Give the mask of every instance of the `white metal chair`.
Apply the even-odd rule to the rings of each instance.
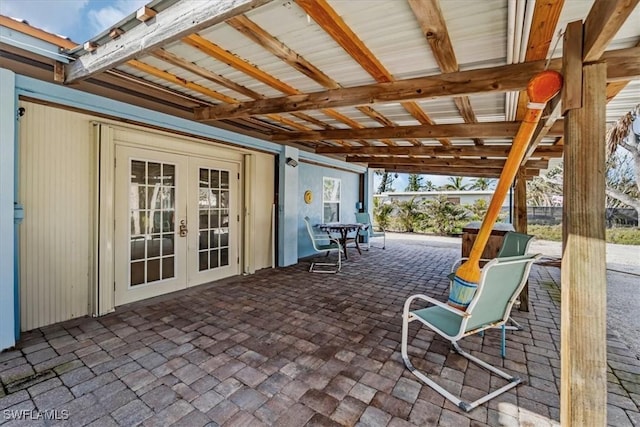
[[[338,254],[338,258],[336,263],[328,263],[312,262],[309,271],[319,273],[338,273],[341,269],[341,257],[343,248],[342,247],[338,240],[332,237],[327,233],[318,233],[310,223],[310,219],[305,216],[304,221],[314,249],[317,253],[325,252],[327,257],[331,251],[336,250]],[[316,268],[316,266],[325,267],[335,267],[334,269]]]
[[[420,294],[409,297],[404,304],[401,351],[402,357],[407,368],[422,381],[463,410],[468,411],[518,385],[521,380],[462,350],[457,343],[461,338],[492,328],[501,326],[508,320],[511,309],[527,279],[532,265],[540,254],[493,259],[483,267],[480,281],[475,294],[466,311],[462,311],[436,299]],[[508,384],[472,402],[465,402],[448,391],[414,367],[409,358],[408,351],[408,324],[414,321],[418,321],[451,342],[454,350],[462,356],[507,380]],[[416,299],[431,303],[429,307],[411,311],[411,305]]]
[[[381,231],[375,231],[370,216],[368,212],[359,212],[355,214],[356,218],[356,222],[367,225],[366,228],[359,231],[357,236],[365,236],[367,245],[367,250],[371,249],[371,242],[372,238],[378,237],[382,237],[383,239],[382,249],[385,249],[386,245],[386,237],[384,229],[381,229]]]
[[[502,244],[496,256],[498,258],[517,256],[526,254],[534,236],[513,231],[510,231],[505,234]],[[501,329],[502,327],[501,344],[501,355],[504,359],[506,356],[506,347],[505,343],[506,339],[506,330],[523,330],[522,326],[511,317],[507,320],[513,325],[502,324]],[[460,264],[469,258],[463,257],[456,261],[452,266],[451,272],[448,276],[451,282],[455,276],[455,273]],[[481,259],[480,261],[485,263],[489,261],[489,259]],[[516,300],[515,306],[520,304],[519,300]]]

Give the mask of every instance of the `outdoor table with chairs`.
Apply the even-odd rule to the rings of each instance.
[[[355,241],[355,246],[359,254],[361,254],[361,250],[359,245],[358,238],[360,230],[367,230],[368,224],[356,223],[345,224],[341,223],[325,223],[316,225],[317,228],[328,233],[328,234],[335,233],[340,235],[338,239],[342,247],[345,259],[349,259],[346,248],[347,243],[351,241]],[[350,237],[349,233],[356,233]]]

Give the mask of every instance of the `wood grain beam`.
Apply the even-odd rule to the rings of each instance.
[[[298,90],[236,56],[214,43],[197,34],[192,34],[182,39],[182,42],[224,63],[277,90],[288,95],[296,95],[301,93]]]
[[[220,101],[227,103],[238,104],[238,100],[198,84],[186,80],[171,73],[159,69],[137,60],[129,60],[126,65],[148,74],[154,76],[172,83],[197,92],[214,99]]]
[[[468,167],[487,168],[504,168],[505,159],[456,158],[445,158],[441,157],[437,158],[403,157],[396,156],[390,157],[368,156],[347,156],[345,160],[351,163],[363,163],[381,165],[434,166]],[[545,169],[548,167],[548,160],[529,160],[525,166],[526,168]]]
[[[605,51],[606,48],[638,4],[640,0],[595,0],[584,22],[584,35],[583,62],[590,62],[599,60]]]
[[[326,32],[356,61],[378,82],[382,83],[396,81],[392,75],[362,41],[351,29],[342,18],[325,0],[296,0],[296,3]],[[402,104],[405,109],[418,120],[422,123],[434,124],[428,116],[421,108],[420,106],[413,102],[404,102]],[[447,140],[440,140],[441,144],[446,145],[451,143]]]
[[[449,34],[444,16],[440,7],[439,0],[409,0],[409,4],[436,59],[442,72],[446,73],[459,71],[459,66]],[[476,123],[477,119],[474,112],[469,99],[467,96],[453,98],[454,102],[460,113],[466,123]],[[475,144],[482,144],[483,142],[479,137],[474,139]]]
[[[227,78],[212,72],[205,68],[199,66],[176,55],[164,49],[159,49],[150,53],[152,55],[168,63],[176,66],[200,76],[212,82],[220,85],[254,99],[266,98],[261,94],[237,83]]]
[[[497,178],[500,176],[502,169],[498,168],[479,168],[457,167],[415,166],[398,165],[396,166],[370,164],[369,167],[373,169],[383,169],[388,172],[405,173],[415,173],[420,174],[457,176],[474,177],[482,177]],[[525,172],[526,176],[531,177],[539,175],[539,169],[526,169]]]
[[[337,89],[341,87],[340,84],[327,75],[321,70],[296,52],[291,49],[260,26],[242,14],[226,21],[229,25],[254,42],[258,44],[278,58],[327,89]],[[328,116],[340,121],[356,129],[363,128],[363,125],[334,110],[326,109],[324,113]],[[289,86],[285,93],[302,93],[294,88]],[[382,141],[386,144],[391,145],[395,145],[394,141]],[[383,117],[382,114],[375,112],[376,116]],[[272,79],[265,78],[265,82]],[[366,140],[363,144],[367,145]]]
[[[515,136],[519,127],[519,122],[481,122],[483,123],[467,124],[424,125],[413,126],[348,129],[316,130],[305,132],[282,132],[273,134],[271,138],[273,142],[278,142],[302,140],[312,141],[339,138],[344,139],[378,139],[382,138],[397,139],[426,138],[437,138],[441,137],[452,138],[464,138],[468,139],[476,137],[489,138],[510,138]],[[553,123],[547,130],[546,136],[563,136],[564,126],[561,120]]]
[[[244,117],[257,114],[311,110],[317,109],[404,101],[410,99],[433,99],[443,97],[484,93],[495,93],[525,89],[531,77],[545,68],[545,60],[515,64],[422,77],[386,83],[378,83],[354,87],[252,101],[230,106],[223,105],[215,107],[195,109],[196,120],[213,120],[225,118]],[[635,47],[606,52],[603,57],[607,64],[607,77],[609,81],[628,80],[640,77],[640,48]],[[550,61],[549,69],[559,71],[562,65],[561,58]]]
[[[82,55],[75,61],[67,65],[66,76],[66,84],[84,79],[101,72],[118,66],[147,52],[153,51],[165,45],[198,31],[212,26],[234,16],[244,13],[269,2],[271,0],[202,0],[198,1],[186,1],[178,2],[157,14],[153,20],[147,23],[135,26],[117,39],[111,40],[99,47],[95,52]]]
[[[601,63],[584,64],[583,87],[583,107],[567,111],[567,140],[565,147],[563,193],[563,250],[561,276],[561,410],[560,418],[562,426],[607,425],[607,324],[606,307],[607,303],[605,197],[605,149],[606,121],[605,66]]]
[[[386,146],[350,147],[320,147],[316,148],[316,153],[323,154],[368,155],[381,155],[390,156],[394,155],[413,156],[445,156],[449,157],[453,156],[468,157],[507,157],[512,146],[507,144],[493,145],[487,145],[481,146],[422,146],[418,147],[414,146],[396,146],[392,147]],[[563,151],[562,147],[556,146],[545,145],[538,147],[532,157],[539,158],[556,158],[561,157]]]
[[[289,65],[327,89],[338,89],[340,85],[315,66],[300,55],[281,42],[258,25],[242,14],[226,21],[226,23]]]
[[[551,44],[553,40],[565,0],[537,0],[534,9],[525,56],[525,62],[540,60],[547,58]],[[522,90],[519,94],[516,116],[516,120],[522,120],[529,100],[526,91]]]
[[[422,138],[470,138],[481,137],[485,138],[514,137],[519,129],[520,124],[516,122],[483,122],[485,123],[463,124],[426,125],[394,127],[386,127],[355,129],[344,129],[322,130],[303,132],[287,132],[272,135],[273,142],[304,140],[309,141],[331,139],[378,139],[382,138],[397,139]]]

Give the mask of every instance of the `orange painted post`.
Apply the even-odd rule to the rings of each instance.
[[[512,147],[501,174],[498,183],[468,259],[457,269],[449,297],[448,303],[457,308],[465,310],[471,300],[479,282],[481,273],[479,263],[480,258],[500,211],[505,198],[521,163],[529,143],[539,121],[547,102],[553,98],[560,90],[562,86],[562,77],[557,71],[543,71],[532,78],[528,84],[527,91],[530,100],[523,120],[513,142]]]

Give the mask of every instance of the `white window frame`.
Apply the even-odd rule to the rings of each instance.
[[[323,200],[322,209],[322,222],[325,223],[336,222],[340,222],[341,212],[340,213],[341,201],[341,179],[337,178],[329,177],[323,177],[322,196]],[[337,204],[337,218],[325,218],[326,211],[325,207],[326,203]],[[333,182],[337,189],[337,198],[334,193],[332,198],[326,198],[327,195],[325,191],[325,187],[328,182]]]

